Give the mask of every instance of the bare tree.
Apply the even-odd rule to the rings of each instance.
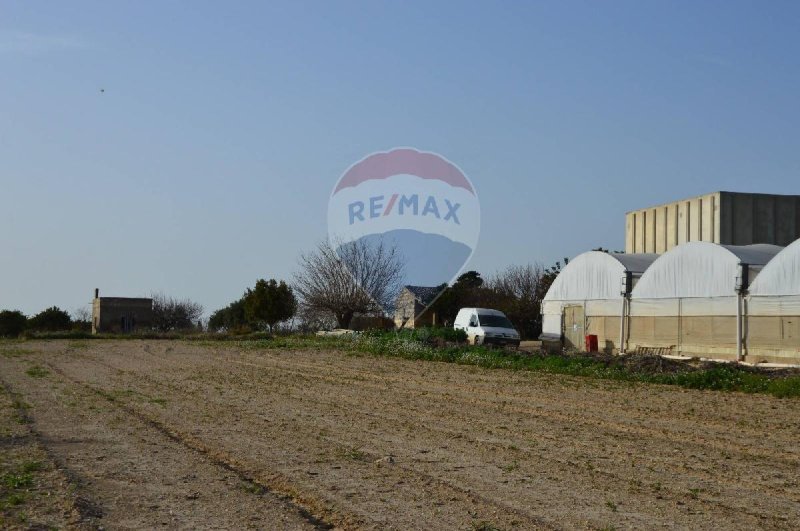
[[[510,266],[503,271],[497,273],[489,279],[487,286],[499,293],[521,299],[535,300],[544,272],[544,268],[538,264],[528,264],[526,265],[514,265]]]
[[[165,332],[176,330],[184,330],[194,328],[195,324],[201,317],[203,313],[203,306],[188,299],[179,299],[167,296],[161,293],[156,293],[151,295],[153,302],[153,325],[158,331]]]
[[[92,311],[85,306],[81,306],[74,309],[72,313],[72,318],[73,322],[91,322],[92,316]]]
[[[387,246],[381,240],[373,244],[363,240],[355,241],[337,245],[337,250],[328,242],[321,242],[313,252],[301,255],[299,262],[301,271],[294,275],[295,290],[300,296],[302,305],[306,312],[328,312],[333,314],[340,328],[348,328],[355,314],[375,314],[390,310],[393,306],[404,276],[404,264],[396,248]]]
[[[538,264],[528,264],[526,265],[513,265],[491,277],[486,284],[493,306],[503,310],[509,318],[517,327],[525,338],[537,338],[541,332],[541,302],[549,287],[550,282],[547,270]]]

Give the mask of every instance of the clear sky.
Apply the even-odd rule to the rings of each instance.
[[[0,1],[0,307],[34,313],[54,304],[71,311],[90,302],[95,286],[108,296],[142,296],[154,291],[197,300],[210,312],[232,301],[259,277],[291,278],[300,252],[326,237],[326,206],[334,182],[349,165],[372,152],[405,145],[439,153],[458,164],[474,183],[482,203],[482,235],[469,267],[488,273],[513,263],[550,262],[596,247],[624,248],[624,211],[718,190],[800,194],[800,4],[793,2],[438,2],[313,1],[240,2],[44,2]]]

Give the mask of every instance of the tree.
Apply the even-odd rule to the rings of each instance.
[[[166,332],[176,330],[184,330],[194,328],[195,322],[203,315],[203,306],[188,299],[181,300],[158,293],[152,295],[153,305],[153,325],[155,329],[162,332]]]
[[[42,311],[28,320],[27,327],[32,330],[37,331],[65,331],[71,329],[71,319],[68,313],[55,306],[53,306]]]
[[[453,322],[460,308],[476,306],[492,306],[488,302],[485,292],[482,288],[484,281],[479,272],[472,270],[459,276],[452,286],[440,285],[441,293],[428,311],[436,312],[439,321],[448,326]]]
[[[294,277],[294,288],[301,298],[302,304],[308,311],[324,311],[333,314],[339,327],[348,328],[355,314],[376,314],[388,311],[393,307],[404,276],[404,264],[396,248],[386,246],[383,241],[372,243],[362,240],[338,245],[336,251],[329,242],[321,242],[313,252],[301,255],[299,260],[300,270]]]
[[[81,306],[72,311],[72,326],[73,330],[86,331],[91,331],[91,323],[92,315],[88,308],[84,306]]]
[[[231,303],[224,308],[215,311],[209,318],[208,327],[210,331],[218,331],[223,329],[228,331],[240,329],[249,325],[245,316],[245,302],[243,297]]]
[[[479,288],[485,283],[479,272],[472,270],[470,270],[459,276],[454,284],[454,288],[461,289],[474,289]]]
[[[545,275],[545,269],[537,264],[528,264],[526,265],[513,265],[492,277],[488,283],[489,288],[495,296],[497,310],[502,310],[514,324],[523,337],[530,338],[537,338],[541,333],[541,303],[544,292],[540,287]]]
[[[268,326],[271,333],[275,324],[293,317],[297,308],[297,301],[291,288],[283,281],[278,282],[273,279],[268,280],[258,279],[253,290],[248,289],[244,298],[244,306],[245,316],[248,322],[258,325],[263,322]]]
[[[27,318],[21,311],[2,310],[4,311],[0,311],[0,337],[16,338],[25,330],[27,323]]]

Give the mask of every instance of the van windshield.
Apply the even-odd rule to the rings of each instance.
[[[500,315],[484,314],[478,314],[480,326],[490,327],[505,328],[513,329],[514,327],[512,323],[504,316]]]

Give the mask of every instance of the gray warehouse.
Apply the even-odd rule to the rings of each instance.
[[[625,253],[664,253],[683,243],[701,241],[726,245],[746,245],[761,243],[787,246],[800,237],[800,196],[727,192],[721,191],[626,213]]]

